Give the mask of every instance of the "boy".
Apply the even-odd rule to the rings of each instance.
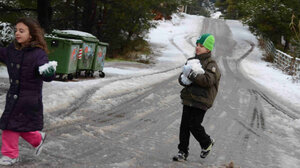
[[[208,109],[212,106],[218,91],[218,87],[221,75],[218,67],[215,60],[213,60],[211,56],[211,52],[213,49],[215,41],[214,37],[210,34],[202,34],[196,42],[196,52],[195,57],[189,58],[187,62],[184,67],[183,73],[181,73],[178,80],[180,84],[184,87],[181,92],[181,96],[183,107],[183,112],[181,121],[179,139],[179,143],[178,147],[179,151],[177,155],[173,157],[173,161],[183,161],[187,159],[188,155],[188,151],[190,132],[200,144],[202,149],[199,157],[204,158],[208,155],[214,144],[214,140],[206,133],[204,128],[201,124],[203,120],[205,114]],[[198,64],[194,62],[198,60]]]

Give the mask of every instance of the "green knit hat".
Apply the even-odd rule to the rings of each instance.
[[[211,51],[212,51],[214,46],[215,40],[214,36],[210,34],[206,33],[207,34],[202,34],[198,39],[196,42],[196,44],[200,43],[201,44],[206,48]]]

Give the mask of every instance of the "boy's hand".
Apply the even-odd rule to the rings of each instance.
[[[191,84],[193,82],[191,81],[183,74],[182,74],[180,78],[180,79],[182,83],[183,84],[187,86]]]
[[[195,71],[191,70],[190,74],[188,75],[188,79],[192,79],[196,78],[196,77],[198,73]]]

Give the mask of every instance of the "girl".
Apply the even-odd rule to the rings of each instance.
[[[40,131],[43,129],[43,116],[42,89],[43,81],[51,81],[55,75],[55,67],[49,64],[46,52],[48,51],[46,43],[44,39],[44,33],[38,22],[36,20],[29,18],[21,18],[16,24],[15,41],[6,48],[0,48],[0,62],[6,64],[9,76],[10,87],[7,93],[5,108],[0,120],[0,129],[2,129],[2,145],[1,149],[2,157],[0,160],[0,165],[11,165],[17,162],[19,154],[18,143],[19,135],[36,149],[35,154],[39,155],[46,137],[45,133]]]

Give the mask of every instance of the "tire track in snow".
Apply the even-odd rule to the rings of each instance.
[[[253,93],[259,96],[269,104],[277,110],[281,112],[286,115],[292,119],[297,119],[299,118],[295,115],[289,112],[280,106],[278,105],[273,101],[265,94],[263,92],[256,89],[250,89],[249,92],[252,93]],[[242,66],[240,65],[243,60],[244,59],[252,52],[255,47],[255,45],[254,43],[250,41],[245,41],[250,44],[251,48],[241,57],[237,60],[237,64],[236,65],[237,67]]]

